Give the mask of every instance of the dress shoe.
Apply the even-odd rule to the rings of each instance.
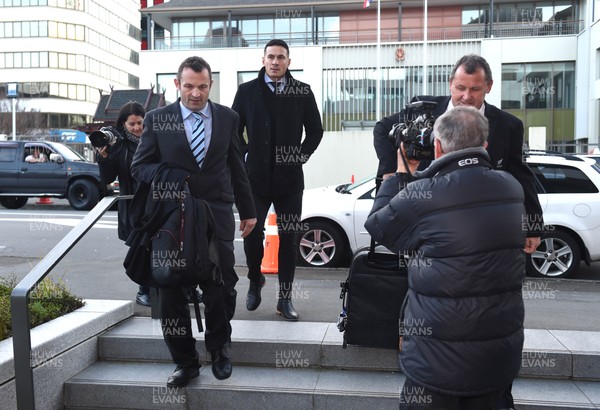
[[[281,315],[285,320],[295,321],[299,320],[299,316],[297,312],[294,308],[292,304],[291,300],[279,299],[277,306],[277,314]]]
[[[249,287],[246,303],[247,310],[252,311],[256,310],[259,306],[261,302],[261,291],[265,284],[265,280],[264,276],[261,276],[260,282],[256,283],[251,281]]]
[[[150,298],[150,294],[148,293],[144,293],[138,292],[136,295],[136,303],[143,306],[151,306]]]
[[[212,369],[213,374],[217,379],[222,380],[226,379],[230,377],[232,372],[232,365],[229,354],[228,349],[228,342],[219,349],[211,351]]]
[[[178,365],[173,374],[169,378],[167,382],[167,387],[183,387],[189,384],[190,380],[199,376],[199,366],[184,367]]]

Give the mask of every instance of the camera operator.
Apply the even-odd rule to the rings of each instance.
[[[136,183],[130,172],[133,156],[138,146],[143,129],[143,122],[145,111],[142,105],[137,102],[130,101],[121,108],[116,122],[115,127],[105,127],[91,134],[90,139],[97,152],[97,161],[99,166],[100,174],[104,184],[109,184],[115,181],[118,176],[120,195],[131,195],[135,193]],[[132,229],[129,219],[129,206],[130,200],[120,200],[118,204],[118,238],[124,241],[127,239]],[[150,306],[150,288],[140,285],[136,298],[136,303],[145,306]]]
[[[437,103],[437,107],[433,111],[433,116],[437,117],[457,106],[474,106],[489,120],[488,150],[493,168],[505,170],[515,177],[522,185],[525,193],[526,216],[534,223],[527,223],[529,229],[524,248],[527,253],[532,253],[540,243],[540,235],[543,230],[543,215],[535,187],[534,176],[523,161],[522,151],[524,130],[522,121],[510,114],[501,110],[485,101],[485,97],[492,89],[493,81],[491,69],[486,60],[481,56],[470,54],[462,57],[457,61],[450,75],[450,96],[415,96],[412,101],[432,101]],[[400,122],[403,116],[403,111],[385,118],[378,122],[374,129],[374,145],[379,161],[379,167],[377,173],[379,180],[386,174],[393,173],[395,169],[396,149],[387,137],[394,124]],[[429,164],[421,163],[421,170]]]
[[[433,130],[435,159],[425,171],[413,175],[419,164],[418,160],[405,158],[404,143],[398,151],[396,173],[385,177],[365,227],[375,240],[395,253],[409,255],[407,260],[409,287],[402,311],[400,364],[406,379],[400,399],[402,409],[418,407],[491,410],[520,369],[524,334],[523,326],[524,308],[521,291],[525,268],[523,246],[525,235],[520,221],[525,211],[523,189],[517,180],[507,172],[494,170],[485,148],[489,121],[474,107],[456,107],[437,119]]]

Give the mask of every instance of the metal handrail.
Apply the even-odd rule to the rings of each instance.
[[[62,259],[79,241],[105,213],[117,200],[132,199],[132,195],[104,197],[25,277],[16,285],[11,294],[11,305],[15,382],[17,404],[18,410],[35,410],[33,375],[33,369],[31,365],[31,341],[29,308],[28,304],[30,292],[41,282]]]

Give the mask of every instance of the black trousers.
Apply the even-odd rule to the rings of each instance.
[[[496,402],[502,394],[502,390],[492,393],[480,396],[472,397],[460,397],[447,395],[434,392],[414,382],[407,378],[401,392],[399,410],[425,409],[430,410],[494,410]]]
[[[205,324],[204,334],[206,351],[218,349],[230,340],[231,334],[230,320],[234,317],[237,293],[235,288],[238,278],[234,268],[233,240],[225,240],[219,239],[218,246],[220,267],[224,285],[219,287],[202,287]],[[198,364],[198,354],[195,347],[196,341],[192,334],[192,322],[190,316],[190,308],[187,299],[187,289],[181,288],[159,288],[159,304],[162,316],[161,324],[163,336],[174,362],[178,365],[185,366],[192,366]]]
[[[302,227],[300,221],[302,209],[302,191],[288,195],[264,197],[253,195],[257,216],[257,225],[244,240],[244,248],[248,269],[248,278],[253,282],[259,282],[262,274],[260,268],[264,253],[264,226],[271,204],[274,206],[277,217],[279,240],[278,263],[278,272],[280,288],[280,297],[287,299],[291,298],[293,280],[294,280],[298,242],[298,237]]]

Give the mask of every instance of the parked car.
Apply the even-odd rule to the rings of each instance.
[[[596,164],[600,166],[600,154],[577,154],[579,155],[575,155],[575,156],[583,158],[589,158],[593,159],[596,163]]]
[[[600,168],[592,159],[551,153],[540,152],[527,154],[526,161],[536,177],[536,185],[543,210],[546,229],[542,242],[534,254],[527,257],[527,273],[533,276],[566,277],[576,270],[581,260],[587,263],[600,260],[600,183]],[[370,236],[364,227],[364,223],[373,205],[375,186],[374,176],[356,183],[311,189],[304,191],[302,220],[308,227],[299,240],[299,261],[302,265],[328,267],[339,266],[340,262],[358,248],[370,245]]]
[[[60,143],[45,141],[0,141],[0,204],[6,208],[15,209],[23,207],[27,202],[29,197],[46,197],[67,198],[72,208],[79,210],[88,210],[94,207],[102,196],[108,193],[107,188],[102,184],[97,164],[89,161],[66,145]],[[41,157],[39,161],[31,162],[31,156],[35,155]]]

